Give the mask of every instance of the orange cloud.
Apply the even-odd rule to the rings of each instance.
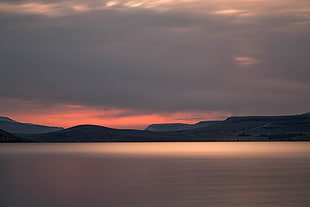
[[[57,13],[57,5],[55,4],[50,4],[38,3],[34,2],[18,4],[10,3],[2,3],[4,2],[0,3],[0,11],[8,12],[21,13],[41,14],[54,15]]]
[[[209,0],[207,1],[201,0],[124,0],[98,1],[100,0],[74,1],[67,0],[53,3],[48,3],[33,1],[16,3],[4,2],[0,2],[0,11],[18,13],[23,13],[38,14],[48,16],[56,16],[69,15],[78,12],[86,12],[90,11],[111,9],[122,10],[127,10],[139,8],[144,9],[150,9],[158,11],[175,10],[187,11],[191,13],[223,15],[230,15],[240,17],[246,17],[254,15],[262,15],[269,14],[271,10],[274,13],[284,13],[288,15],[303,16],[309,17],[309,2],[305,0],[301,1],[297,4],[293,1],[289,0],[273,1],[270,5],[268,0],[261,0],[257,1],[249,0],[222,0],[219,4],[218,0]],[[274,9],[274,5],[277,5],[277,9]]]
[[[234,59],[238,64],[243,65],[251,65],[255,64],[260,63],[260,61],[252,57],[235,57]]]
[[[213,12],[213,14],[220,15],[229,15],[244,16],[250,16],[254,14],[255,13],[250,12],[246,10],[229,9],[228,9],[226,10],[218,10]]]

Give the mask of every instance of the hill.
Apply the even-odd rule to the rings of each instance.
[[[39,125],[27,123],[23,123],[15,121],[7,117],[1,117],[0,115],[0,129],[1,129],[7,132],[15,134],[32,134],[45,133],[62,130],[64,128],[58,127],[54,127]]]
[[[198,128],[209,126],[219,122],[221,121],[202,121],[195,124],[174,123],[160,124],[153,124],[148,126],[145,130],[154,131],[177,131],[193,129]]]
[[[148,131],[141,130],[123,129],[117,129],[109,128],[101,126],[93,125],[80,125],[59,131],[48,133],[32,135],[24,135],[22,136],[38,142],[135,142],[158,141],[175,141],[177,137],[173,136],[170,134],[164,134]]]
[[[3,142],[28,142],[30,141],[24,138],[20,138],[13,135],[7,132],[0,129],[0,143]]]
[[[280,116],[255,116],[233,117],[228,118],[225,120],[210,124],[206,126],[184,130],[166,131],[133,130],[131,129],[116,129],[93,125],[81,125],[58,131],[48,133],[36,134],[25,134],[20,136],[36,142],[179,142],[200,141],[204,142],[209,141],[310,141],[310,114],[302,114],[304,115]]]
[[[222,122],[217,123],[213,125],[201,128],[186,131],[185,133],[197,137],[256,137],[257,139],[262,138],[267,138],[271,140],[280,139],[285,139],[289,140],[291,138],[302,136],[310,134],[310,114],[301,114],[303,115],[280,116],[255,116],[235,117],[231,117]]]

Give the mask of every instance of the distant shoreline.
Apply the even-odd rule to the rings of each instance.
[[[31,133],[21,132],[15,129],[26,131],[30,126],[33,131],[37,126],[41,131],[43,126],[26,125],[22,123],[19,123],[7,118],[2,121],[10,131],[0,128],[0,142],[8,142],[59,143],[69,143],[108,142],[263,142],[290,141],[310,141],[310,113],[286,116],[256,116],[230,117],[222,121],[214,121],[200,122],[194,125],[170,124],[159,124],[151,125],[145,130],[123,129],[117,129],[94,125],[80,125],[65,129],[45,128],[43,130],[54,130],[46,133]]]

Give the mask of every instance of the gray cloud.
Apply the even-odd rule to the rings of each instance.
[[[35,100],[44,107],[46,103],[52,104],[75,104],[99,107],[107,107],[124,108],[155,113],[196,110],[213,111],[227,111],[233,114],[254,114],[297,113],[309,110],[310,100],[309,96],[310,86],[309,57],[310,52],[309,37],[309,16],[296,17],[296,13],[278,13],[245,17],[195,13],[191,11],[178,10],[160,11],[137,8],[129,10],[95,10],[52,17],[39,14],[24,14],[4,13],[0,15],[0,30],[1,34],[0,45],[0,91],[1,99],[12,98],[25,98]],[[235,58],[242,57],[258,61],[251,64],[241,65]],[[4,106],[1,110],[7,110]]]

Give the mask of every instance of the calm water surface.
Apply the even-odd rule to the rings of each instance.
[[[80,144],[0,144],[0,207],[54,207],[58,206],[73,207],[177,207],[234,207],[310,207],[310,142],[256,142],[252,143],[232,142],[230,143],[102,143]]]

